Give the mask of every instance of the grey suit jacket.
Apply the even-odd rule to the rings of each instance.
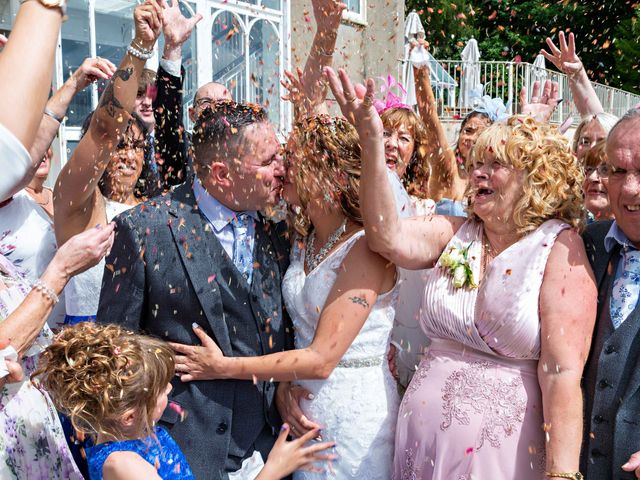
[[[585,246],[598,284],[598,312],[591,350],[584,374],[583,381],[585,413],[584,426],[585,430],[581,455],[581,470],[589,480],[621,479],[635,479],[635,474],[622,471],[621,467],[633,453],[640,450],[640,306],[636,308],[620,327],[614,330],[609,313],[609,302],[614,277],[619,258],[620,248],[614,248],[610,253],[605,250],[604,239],[611,226],[611,220],[591,224],[583,235]]]
[[[288,265],[288,242],[284,226],[263,221],[256,225],[256,249],[260,249],[251,289],[238,287],[238,275],[196,203],[191,184],[183,184],[170,193],[144,203],[116,218],[116,240],[106,263],[98,315],[98,322],[121,324],[136,331],[140,330],[169,341],[200,345],[191,325],[195,321],[213,338],[226,356],[243,355],[261,355],[290,348],[292,332],[282,305],[281,281]],[[228,380],[181,382],[176,377],[169,400],[179,404],[189,415],[181,422],[174,410],[167,409],[161,420],[182,449],[198,479],[225,479],[232,456],[236,461],[252,451],[260,432],[279,428],[279,419],[274,402],[275,386],[266,382]]]

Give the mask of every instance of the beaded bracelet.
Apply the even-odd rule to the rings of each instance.
[[[48,299],[54,303],[52,304],[56,304],[59,302],[59,298],[55,292],[41,280],[39,279],[33,283],[32,288],[40,292]]]
[[[154,53],[153,49],[149,50],[145,49],[139,49],[133,46],[133,43],[127,47],[127,52],[131,55],[142,60],[148,60],[153,57]]]

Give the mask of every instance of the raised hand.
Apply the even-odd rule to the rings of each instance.
[[[161,4],[164,23],[163,24],[163,32],[165,39],[165,50],[168,47],[178,47],[185,43],[189,38],[195,27],[203,18],[199,13],[189,18],[185,17],[181,12],[178,0],[169,0],[170,6],[166,0],[161,0]]]
[[[342,12],[347,8],[346,4],[335,0],[312,0],[312,4],[318,31],[336,31],[339,27],[342,16]]]
[[[108,254],[113,244],[115,226],[114,222],[107,225],[100,225],[73,236],[59,248],[51,263],[58,267],[61,272],[63,272],[68,279],[98,264],[99,261]]]
[[[356,127],[361,139],[368,137],[382,136],[384,128],[379,115],[373,105],[375,86],[375,82],[370,78],[366,80],[365,90],[355,87],[344,70],[340,68],[337,75],[331,67],[326,67],[324,71],[335,99],[339,106],[345,118]]]
[[[163,21],[163,16],[162,9],[156,0],[147,0],[144,4],[137,6],[134,11],[135,41],[141,43],[144,48],[152,48],[159,36],[162,31]]]
[[[76,93],[82,90],[92,83],[100,79],[109,80],[117,70],[116,66],[108,60],[100,57],[95,58],[89,58],[85,59],[81,66],[71,75],[75,84]]]
[[[559,102],[559,87],[558,82],[553,82],[550,80],[546,80],[541,93],[541,81],[535,81],[532,89],[531,102],[527,102],[526,97],[526,87],[522,88],[520,94],[520,104],[522,114],[530,116],[539,122],[548,123]]]
[[[575,42],[575,37],[573,33],[569,33],[568,44],[563,31],[559,32],[559,44],[560,48],[557,48],[551,38],[547,38],[546,42],[551,52],[550,53],[543,49],[540,52],[545,58],[551,62],[562,72],[572,77],[578,73],[583,69],[583,65],[576,53]]]

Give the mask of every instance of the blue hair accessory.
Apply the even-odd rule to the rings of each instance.
[[[509,112],[511,102],[504,103],[501,98],[492,98],[487,95],[474,99],[474,106],[473,111],[483,113],[487,115],[493,123],[497,122],[504,121],[512,115]]]

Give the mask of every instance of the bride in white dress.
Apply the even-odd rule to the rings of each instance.
[[[206,378],[256,379],[298,383],[312,393],[313,399],[303,401],[301,406],[306,416],[321,426],[322,441],[335,443],[337,458],[328,465],[317,464],[317,471],[297,471],[293,479],[343,479],[388,480],[391,475],[395,426],[399,404],[397,389],[386,360],[397,297],[396,268],[368,248],[361,221],[358,197],[360,170],[360,150],[357,133],[346,120],[318,114],[296,124],[288,145],[288,180],[284,186],[284,195],[290,204],[299,202],[302,213],[295,223],[296,233],[291,252],[291,263],[283,281],[283,297],[295,328],[295,349],[263,356],[226,358],[212,342],[207,342],[216,360],[208,362]],[[328,459],[326,455],[317,454],[317,460]],[[206,334],[196,329],[201,338]],[[292,430],[297,436],[304,432]],[[286,383],[278,388],[289,388]]]

